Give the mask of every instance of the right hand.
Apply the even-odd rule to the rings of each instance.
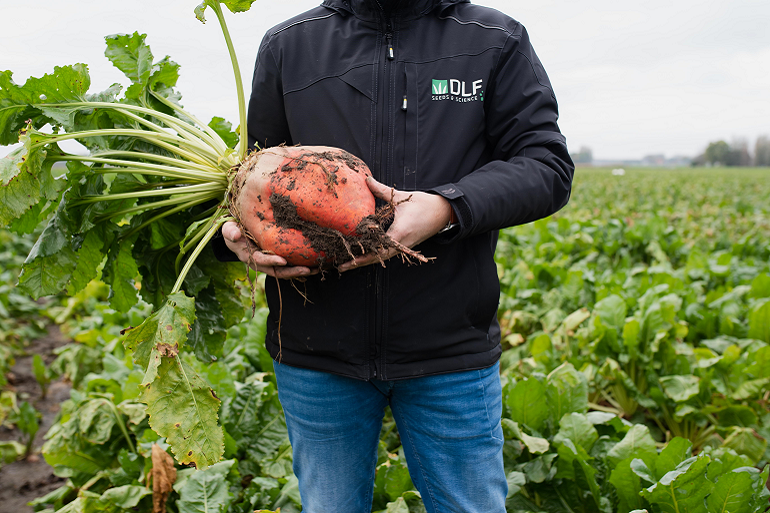
[[[287,279],[305,277],[319,273],[318,267],[313,269],[301,266],[287,266],[287,262],[284,258],[277,255],[263,253],[244,237],[238,226],[235,222],[229,221],[222,226],[222,233],[228,248],[242,261],[258,272],[262,272],[277,278]]]

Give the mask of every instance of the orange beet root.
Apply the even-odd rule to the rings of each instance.
[[[394,248],[406,255],[425,262],[426,258],[393,240],[386,235],[381,223],[392,217],[395,205],[389,205],[375,212],[375,199],[365,181],[371,173],[367,166],[358,158],[340,149],[327,147],[308,147],[296,146],[271,148],[248,155],[239,169],[230,192],[230,212],[239,222],[244,233],[263,251],[283,256],[290,265],[317,267],[337,266],[365,253],[379,253],[389,248]]]

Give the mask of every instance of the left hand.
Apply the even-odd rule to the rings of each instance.
[[[401,191],[386,186],[369,176],[366,181],[369,188],[375,197],[395,204],[395,213],[393,221],[387,232],[388,236],[405,246],[411,248],[435,235],[449,223],[452,208],[448,200],[440,195],[416,191],[412,192]],[[399,252],[392,248],[378,254],[366,254],[346,263],[338,268],[342,272],[379,262],[390,258]]]

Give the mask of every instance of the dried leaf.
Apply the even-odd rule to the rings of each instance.
[[[166,502],[177,476],[173,458],[157,444],[153,444],[152,449],[152,461],[153,465],[152,470],[153,494],[153,513],[166,513]]]

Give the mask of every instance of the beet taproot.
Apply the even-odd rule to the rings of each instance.
[[[376,210],[374,197],[366,184],[366,178],[372,175],[365,163],[353,155],[338,148],[318,146],[282,146],[251,153],[241,165],[231,187],[231,213],[239,222],[244,233],[261,251],[281,255],[291,265],[330,267],[339,265],[365,253],[377,253],[391,247],[421,261],[428,261],[421,254],[403,246],[386,235],[382,224],[392,217],[394,209],[393,203]]]

